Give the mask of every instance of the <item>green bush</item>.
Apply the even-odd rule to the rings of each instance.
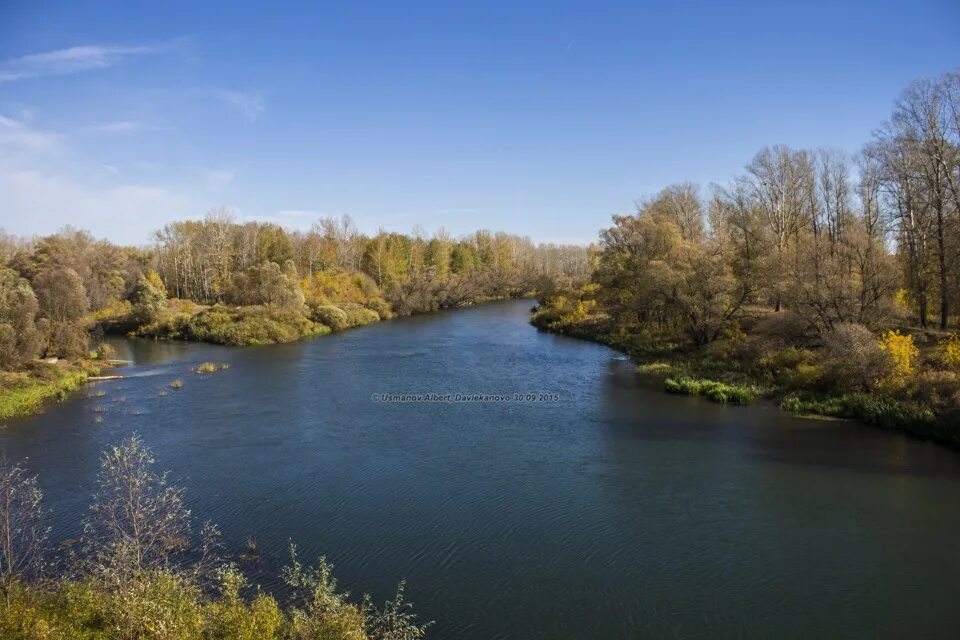
[[[327,305],[321,305],[317,306],[311,310],[311,315],[314,320],[327,326],[334,331],[339,331],[347,328],[350,326],[346,312],[335,305],[329,304]]]
[[[665,380],[665,390],[669,393],[706,397],[712,401],[720,403],[729,403],[745,405],[753,403],[757,399],[758,393],[756,388],[746,385],[729,384],[711,380],[704,380],[686,377],[675,378],[671,377]]]
[[[636,369],[639,374],[651,376],[661,376],[668,375],[673,372],[674,368],[671,364],[663,362],[653,362],[644,364],[638,365]]]
[[[315,306],[311,308],[311,316],[314,320],[327,326],[334,331],[339,331],[349,328],[362,326],[380,321],[381,317],[377,312],[363,305],[356,303],[344,303],[339,305],[329,304]]]
[[[243,345],[258,345],[291,342],[304,338],[329,333],[329,327],[315,323],[298,311],[267,305],[242,307],[231,307],[223,305],[216,305],[192,314],[184,312],[176,312],[164,315],[156,321],[137,330],[137,335],[162,339],[186,339],[234,346]]]
[[[138,336],[165,339],[190,339],[190,324],[195,314],[178,311],[164,314],[153,322],[139,327],[133,333]]]
[[[540,305],[530,319],[531,324],[538,327],[545,328],[549,328],[559,322],[562,314],[558,309],[552,307]]]
[[[363,303],[363,306],[377,314],[378,320],[386,320],[392,318],[394,315],[389,303],[388,303],[380,298],[374,298]]]
[[[233,308],[216,306],[208,310],[202,311],[191,318],[188,327],[188,337],[200,341],[231,345],[257,345],[292,342],[314,334],[312,322],[300,313],[280,310],[269,306],[256,306]]]
[[[380,321],[380,317],[376,311],[359,304],[348,303],[341,306],[347,318],[347,323],[349,327],[356,327],[378,322]]]

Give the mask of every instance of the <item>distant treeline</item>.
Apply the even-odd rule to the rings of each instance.
[[[156,268],[171,295],[203,303],[242,302],[243,291],[236,291],[236,275],[269,261],[305,277],[320,273],[359,273],[371,278],[384,297],[402,314],[459,304],[480,297],[502,297],[528,292],[536,286],[538,278],[586,277],[588,270],[586,247],[535,244],[527,238],[484,230],[456,240],[443,228],[429,237],[420,231],[410,235],[381,231],[370,237],[359,232],[349,217],[323,219],[306,232],[288,231],[274,224],[251,222],[237,225],[225,211],[213,212],[202,221],[186,221],[169,224],[155,234]]]
[[[233,344],[280,342],[375,321],[384,318],[468,304],[481,300],[528,294],[543,286],[583,279],[589,272],[586,247],[533,244],[529,239],[484,230],[457,240],[441,229],[431,237],[382,232],[370,237],[359,232],[348,217],[321,220],[308,232],[290,231],[274,224],[258,222],[236,223],[225,211],[216,211],[202,220],[171,223],[155,233],[153,246],[146,248],[124,247],[93,238],[89,233],[68,229],[53,236],[26,240],[0,234],[0,367],[11,368],[40,356],[79,358],[87,355],[90,329],[129,331],[160,337],[181,337]]]

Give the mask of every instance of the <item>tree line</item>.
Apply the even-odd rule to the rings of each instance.
[[[835,149],[799,150],[779,145],[762,149],[727,186],[712,185],[705,199],[697,186],[687,183],[669,186],[654,197],[640,202],[635,215],[616,216],[612,227],[603,231],[594,279],[599,288],[597,300],[613,314],[626,320],[675,329],[695,344],[706,344],[720,337],[747,307],[758,306],[775,311],[788,310],[819,335],[847,322],[879,327],[905,310],[919,327],[938,326],[941,330],[955,325],[960,294],[960,75],[951,72],[935,80],[917,80],[898,100],[892,116],[854,158]]]
[[[71,228],[49,237],[27,240],[0,234],[0,366],[11,368],[41,356],[80,358],[87,353],[91,328],[137,330],[163,337],[190,337],[230,343],[278,342],[390,317],[473,303],[484,299],[522,295],[542,286],[544,281],[561,282],[587,277],[587,248],[535,243],[526,238],[483,230],[456,240],[442,228],[430,237],[418,230],[412,236],[382,230],[370,237],[360,232],[349,217],[322,219],[308,231],[291,231],[274,224],[261,222],[237,223],[227,211],[217,210],[200,220],[175,221],[154,233],[152,246],[141,248],[119,246]],[[211,306],[216,310],[196,319],[197,313]]]
[[[172,296],[208,303],[229,301],[233,275],[265,262],[293,266],[296,273],[308,276],[320,272],[360,272],[371,278],[389,300],[399,300],[422,280],[442,282],[454,279],[485,278],[484,290],[505,294],[531,287],[537,277],[583,276],[588,272],[584,247],[535,244],[527,238],[484,230],[456,240],[443,227],[428,238],[420,228],[410,235],[381,230],[371,237],[361,234],[349,216],[321,219],[308,231],[288,231],[277,225],[257,222],[237,224],[227,211],[210,212],[204,220],[175,222],[154,233],[157,269]]]
[[[831,414],[925,424],[960,407],[960,337],[948,331],[957,328],[960,302],[960,72],[913,82],[896,101],[892,115],[855,156],[833,149],[796,149],[781,145],[762,148],[729,183],[703,189],[691,183],[674,184],[638,203],[634,214],[614,216],[613,225],[601,232],[590,284],[546,293],[534,322],[540,326],[597,339],[625,348],[644,362],[643,368],[666,375],[707,376],[750,387],[736,392],[736,397],[753,398],[759,391],[808,394],[787,404],[810,408],[813,396],[837,398],[849,393],[874,393],[872,399],[860,396],[820,407]],[[720,399],[733,397],[734,388],[668,378],[668,389],[712,392]],[[874,407],[879,397],[915,405]],[[955,429],[950,441],[960,441]]]

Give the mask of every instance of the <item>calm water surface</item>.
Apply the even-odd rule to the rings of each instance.
[[[77,535],[103,447],[137,430],[188,493],[189,505],[200,518],[217,521],[234,551],[251,535],[264,557],[251,571],[269,588],[269,571],[294,539],[305,557],[327,554],[343,587],[385,598],[402,577],[420,615],[437,621],[430,636],[438,638],[960,638],[960,455],[947,449],[858,425],[793,419],[770,407],[723,407],[693,398],[676,398],[642,386],[621,356],[601,346],[538,332],[527,324],[529,300],[393,321],[300,344],[240,349],[133,341],[118,343],[132,363],[125,380],[99,383],[103,398],[79,396],[0,432],[0,447],[39,474],[61,539]],[[385,404],[371,401],[372,393],[558,393],[558,402],[491,404]],[[229,370],[201,378],[188,370],[202,360],[230,363]],[[185,383],[179,392],[167,387],[177,377]]]

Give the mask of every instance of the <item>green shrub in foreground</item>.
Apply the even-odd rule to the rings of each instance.
[[[750,386],[729,384],[711,380],[707,380],[684,377],[670,377],[665,380],[665,390],[670,393],[694,396],[703,396],[714,402],[723,403],[729,403],[745,405],[753,403],[757,398],[758,394],[756,389]]]

